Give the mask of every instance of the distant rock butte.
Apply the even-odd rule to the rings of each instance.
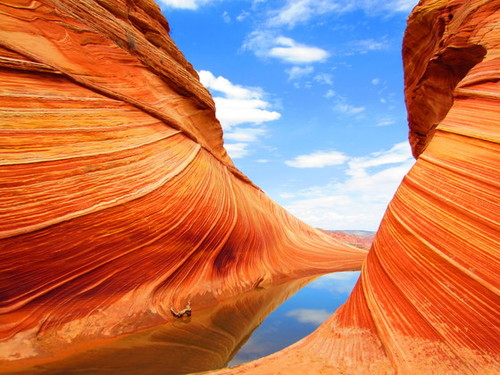
[[[348,231],[344,231],[338,230],[339,231],[324,230],[320,229],[321,231],[342,242],[359,248],[369,250],[373,242],[374,238],[374,233],[366,231],[356,231],[352,230]]]
[[[500,103],[500,2],[496,0],[421,1],[410,16],[404,41],[405,91],[410,123],[410,143],[418,160],[401,185],[388,208],[367,259],[365,251],[342,243],[304,224],[276,205],[235,168],[223,148],[221,127],[215,117],[213,101],[168,35],[168,25],[155,3],[148,0],[57,0],[49,1],[7,0],[0,4],[0,364],[2,373],[42,365],[48,370],[61,371],[65,362],[89,360],[85,351],[104,344],[132,362],[120,344],[131,335],[168,339],[168,331],[147,331],[173,319],[170,309],[181,310],[190,300],[193,310],[211,306],[223,306],[234,295],[310,275],[362,268],[361,277],[347,302],[310,336],[275,354],[235,368],[213,372],[220,374],[500,374],[499,220],[498,207]],[[269,309],[257,294],[241,304],[226,304],[231,312],[251,305],[255,319],[240,318],[251,326]],[[238,341],[246,333],[233,324],[228,332]],[[286,287],[267,293],[280,299],[287,293]],[[207,355],[207,363],[221,363],[220,357]],[[212,350],[226,357],[228,348],[218,347]],[[195,341],[179,338],[187,347]]]

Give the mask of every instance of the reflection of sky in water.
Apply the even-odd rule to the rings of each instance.
[[[280,350],[294,343],[312,332],[324,321],[341,305],[346,301],[359,276],[359,272],[337,272],[320,277],[300,290],[281,305],[265,319],[261,325],[255,330],[250,338],[228,365],[231,366],[257,359]]]

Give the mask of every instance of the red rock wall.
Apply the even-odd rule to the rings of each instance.
[[[442,1],[421,1],[409,18],[403,49],[406,88],[405,93],[409,113],[410,139],[417,162],[405,178],[389,206],[363,268],[360,279],[348,301],[313,334],[281,352],[234,369],[217,372],[224,374],[500,374],[500,228],[499,224],[500,138],[500,1]]]
[[[211,305],[239,292],[289,278],[336,270],[356,269],[365,253],[341,244],[296,220],[269,200],[234,167],[222,148],[221,129],[214,116],[213,101],[167,35],[168,26],[152,1],[9,1],[0,3],[0,217],[0,352],[3,368],[14,369],[54,360],[55,353],[63,356],[170,320],[169,308],[182,309],[190,298],[194,309]],[[272,356],[221,373],[244,374],[499,374],[500,330],[498,197],[500,61],[499,0],[422,1],[411,15],[404,43],[407,106],[409,110],[410,142],[418,159],[390,204],[358,282],[347,303],[311,336]]]
[[[168,35],[168,25],[154,1],[84,0],[7,0],[0,3],[0,366],[9,370],[43,362],[172,320],[171,307],[180,311],[190,299],[193,310],[213,305],[236,294],[283,280],[324,272],[359,269],[366,252],[343,244],[298,221],[268,198],[233,166],[223,147],[221,126],[215,117],[213,100]]]

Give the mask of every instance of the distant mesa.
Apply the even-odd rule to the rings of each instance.
[[[343,243],[357,247],[362,249],[369,250],[374,240],[375,232],[371,231],[357,230],[324,230],[320,229],[320,230]]]

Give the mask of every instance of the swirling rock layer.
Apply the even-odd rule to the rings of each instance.
[[[244,291],[267,287],[270,283],[323,272],[358,269],[367,252],[343,244],[302,223],[275,204],[234,167],[222,145],[222,129],[215,117],[213,100],[169,37],[168,25],[153,1],[87,0],[8,0],[0,2],[0,364],[4,370],[46,363],[98,344],[173,320],[170,309],[182,310],[190,300],[194,312]]]
[[[363,268],[360,279],[348,301],[313,334],[279,353],[237,368],[218,372],[224,374],[494,374],[500,373],[500,299],[499,292],[500,256],[499,197],[500,133],[500,1],[435,1],[421,1],[410,16],[404,40],[405,91],[410,123],[410,139],[417,162],[405,178],[389,206]]]
[[[170,307],[180,310],[190,301],[193,309],[214,305],[242,291],[266,287],[272,282],[322,272],[357,268],[366,253],[335,241],[295,219],[277,206],[235,169],[222,147],[221,133],[211,98],[167,34],[168,26],[154,3],[147,1],[42,1],[12,0],[0,2],[0,295],[0,351],[2,372],[55,361],[56,356],[79,359],[77,352],[115,340],[120,348],[119,338],[171,320]],[[347,303],[312,335],[275,355],[220,373],[289,374],[379,374],[499,374],[500,331],[498,198],[500,66],[499,0],[434,0],[421,2],[410,17],[404,43],[405,83],[410,125],[410,142],[418,162],[405,178],[388,209],[363,268],[361,277]],[[224,363],[215,353],[209,363]]]

